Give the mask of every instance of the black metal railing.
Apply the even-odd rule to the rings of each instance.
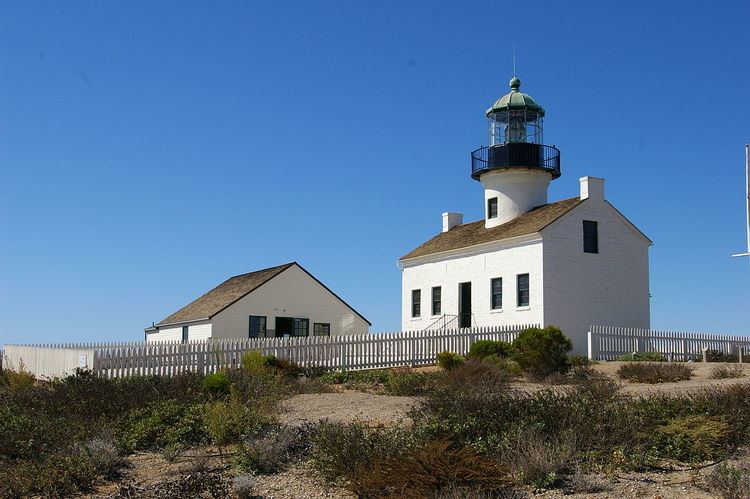
[[[471,153],[472,172],[471,177],[478,180],[481,174],[489,170],[507,168],[540,168],[552,173],[553,178],[557,178],[561,175],[560,170],[560,152],[556,147],[552,146],[530,143],[518,142],[492,146],[484,146]]]

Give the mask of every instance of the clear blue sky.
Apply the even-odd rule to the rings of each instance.
[[[745,248],[743,144],[750,140],[750,2],[426,2],[273,2],[81,1],[57,2],[3,1],[0,5],[0,343],[22,342],[142,339],[144,329],[230,276],[296,259],[371,320],[375,331],[397,330],[400,323],[400,274],[395,260],[439,231],[441,211],[459,211],[470,220],[482,218],[482,190],[469,176],[469,151],[486,142],[485,108],[506,91],[511,72],[511,44],[515,40],[522,87],[547,109],[545,141],[563,150],[563,176],[550,187],[551,201],[577,195],[580,175],[605,176],[607,198],[656,242],[651,251],[652,325],[663,328],[750,333],[750,264],[729,255]]]

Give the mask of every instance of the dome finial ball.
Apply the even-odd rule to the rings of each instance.
[[[521,80],[515,76],[510,80],[509,84],[510,88],[517,91],[520,88],[521,84]]]

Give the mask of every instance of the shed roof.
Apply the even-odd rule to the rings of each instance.
[[[177,323],[181,323],[211,318],[286,270],[295,265],[317,282],[343,304],[366,322],[371,325],[368,320],[295,261],[285,264],[231,277],[184,307],[159,322],[155,326]]]
[[[485,221],[481,220],[460,225],[439,234],[400,258],[402,260],[419,257],[451,250],[470,247],[476,245],[534,233],[538,232],[583,202],[579,197],[575,197],[547,204],[533,209],[504,224],[491,228],[485,228]]]

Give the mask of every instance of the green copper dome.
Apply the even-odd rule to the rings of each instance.
[[[493,113],[500,111],[513,110],[524,110],[537,112],[540,116],[544,116],[544,110],[540,105],[536,103],[532,97],[519,91],[521,84],[521,80],[513,76],[509,83],[511,91],[499,98],[486,112],[488,116]]]

